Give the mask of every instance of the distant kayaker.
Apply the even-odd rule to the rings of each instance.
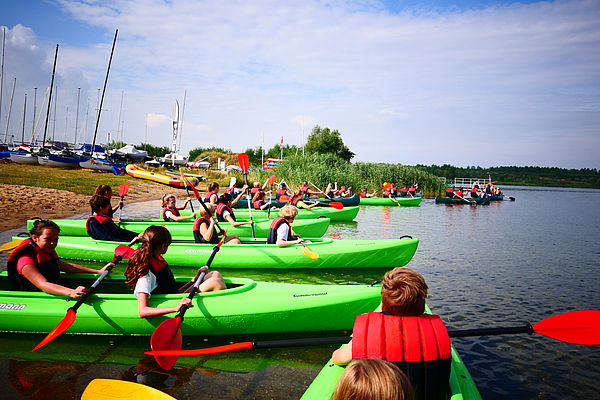
[[[346,188],[345,186],[341,186],[338,192],[338,196],[341,197],[348,197],[352,196],[352,187],[350,187]]]
[[[205,266],[199,269],[194,279],[181,286],[177,283],[169,266],[162,256],[167,250],[172,240],[170,233],[164,226],[149,226],[142,235],[142,245],[129,260],[125,274],[127,279],[126,284],[133,289],[138,301],[138,315],[143,318],[163,315],[179,311],[182,305],[192,306],[191,301],[186,296],[177,305],[168,307],[153,307],[149,305],[149,300],[152,294],[164,294],[190,291],[196,278],[200,276],[201,272],[208,270]],[[218,271],[209,271],[205,276],[198,289],[201,292],[221,290],[226,288],[223,278]]]
[[[11,252],[8,258],[7,268],[10,286],[10,290],[31,291],[41,291],[52,294],[73,297],[79,297],[88,291],[85,287],[79,286],[74,289],[61,285],[60,272],[75,273],[85,273],[102,274],[106,268],[115,266],[111,263],[99,270],[92,269],[60,260],[55,250],[58,243],[60,229],[58,225],[52,221],[46,220],[36,220],[30,232],[31,238],[25,240]]]
[[[267,241],[268,244],[277,244],[278,246],[282,246],[301,243],[302,239],[297,235],[294,234],[291,225],[298,213],[298,208],[292,205],[285,205],[279,212],[279,217],[276,217],[271,224],[268,234]]]
[[[411,196],[415,196],[418,189],[418,184],[416,183],[414,184],[408,188],[408,194]]]
[[[364,187],[359,195],[362,198],[368,198],[373,196],[377,193],[376,192],[370,193],[368,193],[368,189],[365,187]]]
[[[219,236],[215,228],[215,221],[213,216],[215,212],[214,206],[210,204],[206,204],[207,211],[203,208],[200,209],[200,217],[195,220],[192,228],[194,237],[196,243],[208,243],[217,244],[219,241]],[[224,242],[225,243],[236,244],[240,244],[241,242],[237,235],[228,235]]]
[[[252,205],[254,209],[261,210],[267,209],[271,203],[271,202],[266,201],[266,193],[263,191],[258,191],[254,196],[252,200]],[[271,209],[276,209],[275,207],[271,207]]]
[[[110,199],[112,198],[113,193],[112,188],[108,185],[99,185],[96,190],[95,194],[97,195],[104,196]],[[123,207],[124,203],[121,199],[118,204],[116,206],[109,208],[107,215],[111,218],[114,218],[114,212]]]
[[[260,182],[255,182],[254,181],[253,186],[250,191],[251,194],[254,195],[259,192],[263,190],[260,184]]]
[[[276,193],[276,200],[279,200],[281,196],[288,196],[288,190],[287,186],[285,182],[282,182],[277,189],[275,193]]]
[[[86,220],[86,230],[89,236],[97,240],[103,240],[129,242],[142,235],[122,228],[116,225],[112,219],[108,217],[107,213],[111,206],[109,199],[103,196],[95,195],[90,200],[90,204],[92,215]]]
[[[455,193],[455,187],[454,185],[450,185],[450,186],[446,188],[446,197],[451,198],[453,198]]]
[[[305,203],[304,198],[304,194],[299,192],[299,193],[294,194],[289,201],[289,205],[290,204],[300,209],[311,209],[319,205],[319,203],[317,202],[310,204]]]
[[[408,189],[407,185],[403,185],[403,187],[401,188],[399,193],[400,197],[404,197],[408,196],[409,191],[409,187]]]
[[[454,193],[454,197],[457,198],[463,198],[465,194],[462,187],[461,187],[455,192]]]
[[[217,182],[213,182],[208,185],[207,193],[206,191],[204,198],[204,201],[214,205],[216,207],[217,201],[218,203],[219,184]]]
[[[162,200],[162,208],[161,215],[164,221],[169,222],[175,222],[185,220],[194,219],[196,216],[195,212],[188,216],[181,216],[179,211],[185,209],[191,199],[188,197],[185,203],[181,207],[177,207],[176,202],[177,200],[175,195],[171,194],[164,194]]]
[[[354,326],[352,339],[348,345],[337,350],[333,354],[332,359],[335,364],[344,365],[356,358],[376,358],[388,360],[387,355],[407,374],[415,390],[415,399],[447,399],[448,380],[450,376],[451,358],[450,339],[444,324],[438,316],[424,314],[428,287],[421,274],[408,268],[400,267],[387,272],[384,277],[381,294],[382,298],[381,308],[382,312],[372,312],[357,316]],[[404,339],[392,343],[388,342],[383,346],[372,346],[371,343],[381,343],[394,331],[393,335],[410,335],[413,339]],[[405,356],[410,353],[410,360]]]
[[[330,183],[329,182],[325,190],[325,195],[329,198],[331,198],[336,197],[336,196],[338,192],[337,182],[334,182],[334,186]]]
[[[470,194],[471,198],[476,198],[480,197],[480,193],[479,186],[476,184],[475,184],[470,191]]]
[[[370,358],[354,359],[348,365],[341,376],[331,400],[370,400],[374,399],[385,400],[408,400],[413,399],[414,395],[412,386],[406,374],[398,367],[392,363],[382,360]]]
[[[503,195],[502,191],[500,187],[496,186],[494,191],[494,195],[498,196],[502,196]]]
[[[218,222],[229,222],[232,226],[236,226],[247,225],[253,224],[253,221],[237,221],[233,210],[232,205],[236,203],[240,200],[243,195],[243,190],[238,197],[234,200],[232,200],[232,196],[227,193],[222,194],[219,198],[218,203],[216,207],[216,214]],[[244,191],[246,187],[244,184]]]

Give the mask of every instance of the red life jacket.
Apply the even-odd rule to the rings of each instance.
[[[173,274],[167,263],[164,258],[159,256],[158,258],[154,257],[151,257],[150,262],[150,269],[152,273],[156,276],[157,287],[152,291],[152,294],[159,294],[178,293],[178,286],[176,282]]]
[[[450,338],[443,322],[437,315],[405,316],[398,316],[375,312],[357,315],[353,330],[352,347],[353,358],[373,358],[386,360],[395,363],[407,374],[415,390],[415,399],[439,400],[447,399],[451,362],[451,349]]]
[[[218,243],[219,239],[216,231],[213,227],[213,233],[211,237],[210,241],[207,242],[202,235],[200,229],[201,224],[206,224],[208,228],[210,225],[209,219],[201,217],[202,218],[198,218],[194,221],[192,229],[196,244],[197,243],[210,243],[214,244]]]
[[[361,198],[365,198],[367,194],[367,192],[361,192],[360,195]]]
[[[261,206],[265,204],[266,203],[262,200],[258,200],[253,202],[253,208],[256,209],[261,209]]]
[[[262,189],[259,187],[253,187],[250,191],[251,194],[255,194],[259,192]]]
[[[207,191],[204,196],[204,200],[206,201],[210,201],[211,196],[214,194],[217,194],[213,191]]]
[[[171,208],[163,207],[162,210],[161,215],[164,221],[169,222],[173,222],[175,221],[171,219],[166,216],[166,212],[169,211],[171,211],[174,216],[180,216],[179,210],[175,208]]]
[[[308,185],[304,185],[299,188],[300,193],[301,192],[305,192],[304,193],[308,192],[309,188],[309,186]]]
[[[408,190],[408,192],[414,195],[416,192],[416,188],[411,186]]]
[[[37,267],[40,273],[45,277],[48,282],[59,284],[60,278],[59,259],[55,251],[50,254],[42,250],[30,239],[26,239],[19,244],[9,255],[7,263],[7,267],[10,289],[22,291],[41,291],[22,275],[18,273],[17,268],[18,259],[25,254],[34,255],[37,262]]]
[[[385,191],[381,194],[385,197],[388,197],[390,195],[390,191],[388,190]]]
[[[227,222],[227,220],[223,217],[223,213],[226,209],[229,212],[234,221],[236,221],[236,218],[231,207],[230,207],[224,203],[218,203],[217,206],[216,210],[216,214],[218,222]]]
[[[90,221],[92,218],[97,220],[101,225],[106,221],[111,219],[109,216],[105,215],[100,215],[96,214],[87,218],[86,223],[86,232],[87,230],[89,236],[90,232],[90,228],[89,225]],[[163,215],[164,213],[164,208],[163,210]]]
[[[298,202],[302,200],[302,196],[295,196],[290,200],[290,204],[294,205],[295,206],[296,206]]]
[[[289,241],[294,240],[292,236],[292,231],[291,226],[287,220],[280,216],[275,218],[274,218],[270,226],[268,233],[267,240],[267,244],[276,244],[277,238],[277,230],[280,226],[280,225],[284,223],[288,225],[290,229],[289,230],[288,237],[285,239]]]

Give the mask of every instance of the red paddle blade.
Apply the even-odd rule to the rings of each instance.
[[[150,339],[151,350],[180,350],[182,345],[182,338],[181,325],[183,318],[180,316],[164,320],[154,331]],[[154,356],[159,366],[166,370],[172,369],[178,358],[177,356]]]
[[[331,202],[330,201],[329,206],[334,208],[337,209],[343,209],[343,203],[339,202]]]
[[[227,352],[246,350],[253,350],[253,342],[241,342],[239,343],[234,343],[232,344],[200,349],[180,350],[165,350],[151,351],[145,352],[145,354],[157,356],[181,356],[202,355],[215,354]]]
[[[247,174],[248,173],[249,163],[249,158],[247,154],[245,153],[239,153],[238,156],[238,161],[239,165],[242,170],[243,174]]]
[[[194,193],[195,196],[199,201],[201,197],[199,192],[194,185],[190,185]]]
[[[72,325],[76,318],[76,313],[73,309],[68,309],[66,314],[64,318],[52,329],[42,341],[31,350],[33,352],[49,343],[68,329]]]
[[[124,184],[120,186],[118,194],[120,197],[124,197],[127,193],[129,189],[130,185],[131,184]]]
[[[268,184],[270,185],[274,185],[276,180],[276,176],[274,175],[273,175],[268,178]]]
[[[545,319],[533,325],[534,332],[561,341],[575,344],[594,345],[600,344],[600,311],[589,310],[583,311],[576,311],[559,314]]]
[[[286,202],[290,200],[290,197],[286,195],[281,195],[279,199],[280,202]]]
[[[120,245],[115,249],[114,254],[115,257],[119,257],[123,259],[128,259],[132,257],[136,250],[126,245]]]
[[[385,182],[383,186],[383,189],[387,189],[391,187],[392,185],[393,184],[389,182]]]

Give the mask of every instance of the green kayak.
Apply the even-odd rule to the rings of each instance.
[[[387,197],[366,197],[360,198],[360,205],[370,205],[393,206],[419,206],[422,200],[422,197],[409,197],[395,197],[391,198]]]
[[[259,282],[241,278],[226,278],[227,290],[197,294],[193,301],[194,307],[187,312],[182,327],[183,335],[219,335],[340,330],[351,328],[356,315],[374,309],[380,301],[380,286],[354,285],[314,285]],[[137,299],[124,283],[124,276],[107,277],[99,286],[96,293],[90,296],[78,310],[76,320],[66,333],[77,334],[150,335],[161,322],[172,315],[147,318],[139,318],[137,310]],[[0,331],[11,332],[48,332],[57,325],[73,302],[66,297],[37,292],[9,291],[6,272],[0,272]],[[185,294],[151,295],[150,305],[155,307],[176,305]],[[65,280],[65,284],[72,287],[79,285],[90,286],[97,276],[88,274],[71,274]],[[183,283],[190,278],[182,277],[177,279]]]
[[[272,244],[267,244],[259,239],[246,241],[241,244],[223,244],[214,264],[215,268],[372,268],[389,268],[406,265],[412,258],[417,249],[418,239],[404,238],[406,239],[364,240],[313,239],[307,246],[312,252],[317,253],[320,257],[316,259],[307,258],[302,245],[298,244],[280,247]],[[89,237],[61,236],[56,251],[61,258],[109,262],[113,257],[114,250],[121,242],[95,240]],[[212,251],[213,244],[199,244],[191,242],[173,242],[164,257],[171,266],[179,266],[198,267],[204,265]],[[25,237],[13,237],[13,240],[23,240]]]
[[[448,399],[453,400],[480,400],[482,399],[475,383],[457,351],[452,345],[451,352],[451,372],[449,381],[450,389]],[[336,365],[330,360],[325,365],[301,398],[301,400],[328,400],[333,396],[338,382],[344,371],[344,367]],[[428,306],[426,312],[430,313]]]
[[[351,207],[343,207],[342,209],[338,209],[331,207],[315,207],[311,209],[300,209],[296,220],[301,219],[305,219],[326,217],[331,219],[331,221],[350,221],[355,219],[360,209],[359,205]],[[237,218],[241,220],[249,220],[249,209],[235,208],[234,212]],[[258,210],[252,209],[252,218],[267,218],[268,212],[267,210]],[[280,215],[278,210],[271,210],[270,217],[274,218]],[[191,215],[191,210],[182,210],[180,215]]]
[[[193,222],[186,221],[176,222],[166,222],[161,219],[125,219],[118,225],[122,228],[135,232],[143,232],[149,225],[162,225],[168,228],[174,240],[194,240],[192,229]],[[322,237],[326,232],[330,223],[330,218],[314,218],[312,219],[302,219],[294,221],[293,226],[293,230],[302,237]],[[52,220],[60,226],[62,236],[88,236],[86,229],[86,220],[64,219]],[[230,223],[222,222],[218,224],[226,231],[228,235],[236,235],[240,237],[252,237],[252,233],[250,225],[244,225],[233,227]],[[256,238],[266,238],[272,221],[268,219],[254,219],[254,227]],[[34,220],[27,220],[27,227],[28,232],[33,226]]]

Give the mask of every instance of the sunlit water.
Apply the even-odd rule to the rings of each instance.
[[[522,325],[524,321],[534,323],[549,316],[572,310],[600,309],[600,221],[600,190],[529,188],[513,187],[509,193],[516,201],[495,202],[487,206],[436,205],[426,198],[418,208],[363,206],[355,222],[333,223],[328,232],[329,237],[345,239],[395,238],[409,234],[420,239],[419,249],[408,266],[422,272],[430,286],[428,305],[453,329]],[[3,372],[0,382],[4,388],[2,398],[76,398],[91,379],[100,377],[132,380],[152,385],[180,399],[224,398],[287,399],[298,398],[328,358],[334,346],[253,351],[181,359],[176,368],[167,374],[141,353],[148,348],[148,338],[63,336],[33,355],[28,351],[41,339],[41,335],[1,334],[0,339],[0,368]],[[598,381],[600,377],[600,347],[573,345],[536,335],[509,335],[455,339],[454,343],[470,370],[485,399],[587,399],[598,398]],[[225,276],[242,276],[260,280],[300,283],[366,284],[381,278],[385,269],[353,269],[349,270],[296,270],[292,271],[222,270]],[[126,206],[123,217],[153,217],[158,214],[158,202],[149,202]],[[191,347],[202,347],[250,339],[246,337],[188,338]],[[12,231],[0,234],[2,242],[9,240]],[[282,337],[271,335],[257,339]]]

